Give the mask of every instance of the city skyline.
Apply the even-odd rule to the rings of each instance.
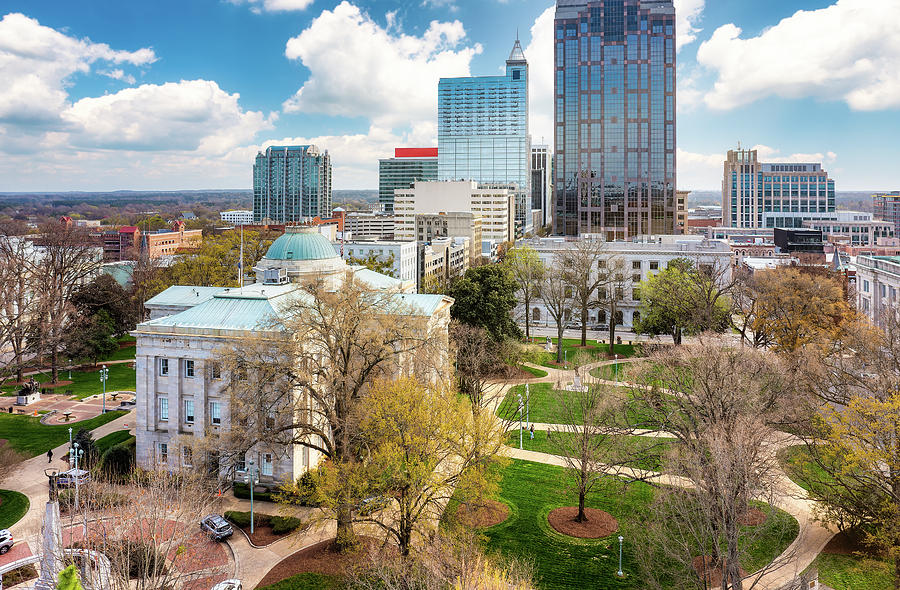
[[[437,80],[441,77],[498,75],[518,30],[530,68],[530,126],[533,144],[550,143],[552,126],[553,2],[524,0],[472,2],[460,0],[325,2],[321,0],[234,0],[145,6],[99,1],[79,7],[60,2],[35,3],[6,1],[0,22],[0,75],[17,82],[0,89],[0,191],[217,189],[251,187],[249,168],[257,151],[271,145],[319,145],[333,156],[335,189],[377,189],[379,159],[390,157],[395,147],[437,145]],[[678,189],[718,190],[726,151],[740,142],[768,161],[820,161],[836,179],[836,190],[896,191],[891,130],[900,125],[899,50],[891,41],[891,23],[900,17],[900,5],[888,0],[790,1],[763,0],[753,6],[677,0]],[[861,26],[841,27],[850,18]]]

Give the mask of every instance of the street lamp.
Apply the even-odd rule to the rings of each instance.
[[[619,548],[619,567],[617,573],[618,578],[624,577],[624,573],[622,567],[622,550],[624,537],[620,535],[618,538],[620,547]]]
[[[526,429],[530,428],[530,391],[529,384],[526,383],[526,394],[525,405],[526,415],[525,413],[526,419]]]
[[[70,357],[68,360],[68,379],[70,382],[72,378],[71,374],[71,370],[72,360]]]
[[[70,451],[70,468],[74,462],[75,493],[75,500],[76,506],[80,506],[79,497],[79,482],[80,478],[79,469],[79,459],[84,456],[84,451],[77,442],[73,442]]]
[[[618,382],[618,354],[614,354],[615,360],[615,380],[617,384]]]
[[[253,493],[255,485],[259,483],[258,476],[258,471],[255,465],[255,463],[252,459],[247,462],[249,466],[245,477],[245,481],[248,485],[250,489],[250,510],[251,514],[250,527],[250,531],[251,535],[254,534],[254,504]]]
[[[520,418],[520,450],[524,449],[523,448],[523,429],[522,425],[523,403],[521,393],[517,393],[518,401],[518,407]]]
[[[103,386],[102,407],[102,414],[105,414],[105,405],[106,389],[106,385],[108,377],[108,369],[104,363],[100,371],[100,379]]]

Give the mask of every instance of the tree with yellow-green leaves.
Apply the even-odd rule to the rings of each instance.
[[[447,389],[431,389],[410,377],[391,381],[378,381],[369,394],[360,428],[367,454],[349,470],[320,469],[319,489],[324,507],[337,506],[348,479],[368,487],[368,501],[363,502],[356,513],[356,520],[375,524],[396,542],[401,556],[409,555],[417,535],[435,530],[444,508],[452,495],[463,501],[476,500],[491,495],[497,483],[494,468],[503,445],[504,431],[496,417],[488,413],[472,414],[466,399]]]

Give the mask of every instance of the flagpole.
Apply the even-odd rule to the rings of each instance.
[[[243,284],[243,268],[244,248],[243,225],[241,223],[240,230],[241,237],[240,250],[240,258],[238,264],[238,276],[239,288],[242,288]]]

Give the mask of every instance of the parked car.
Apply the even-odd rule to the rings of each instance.
[[[230,523],[224,519],[221,515],[216,514],[212,514],[207,516],[200,521],[200,529],[205,532],[213,539],[217,541],[221,541],[233,534],[233,529]]]
[[[0,532],[0,554],[5,554],[12,548],[14,544],[14,540],[12,535],[10,531],[6,529],[2,529]]]
[[[237,579],[229,579],[222,581],[213,586],[211,590],[242,590],[242,584],[241,580]]]
[[[76,485],[83,485],[90,481],[90,472],[82,469],[71,469],[58,474],[57,485],[60,487],[72,487]]]

